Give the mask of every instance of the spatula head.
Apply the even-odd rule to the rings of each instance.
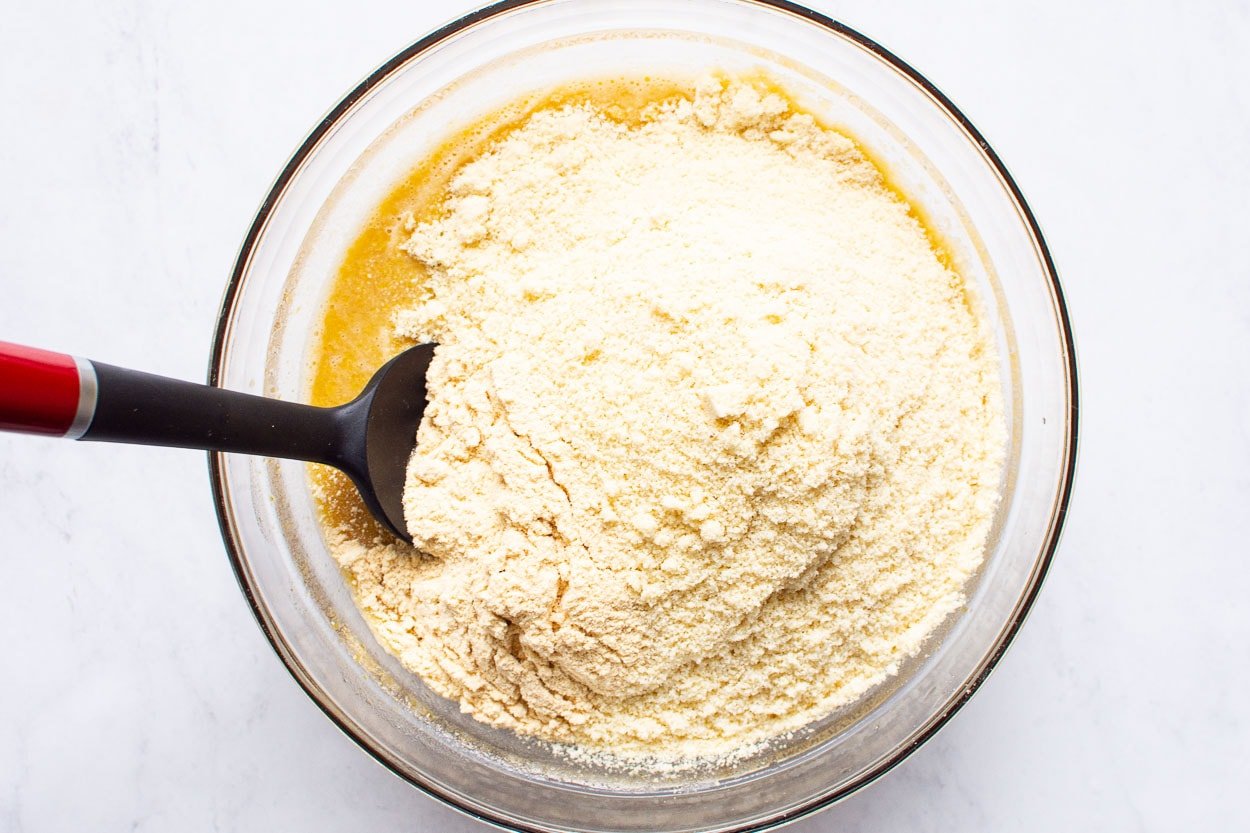
[[[363,430],[363,477],[353,477],[364,501],[374,516],[403,541],[412,542],[404,517],[403,496],[408,462],[415,446],[417,432],[427,403],[426,375],[437,345],[424,344],[408,349],[391,360],[377,372],[360,396],[350,407],[355,418],[364,423],[355,430]]]

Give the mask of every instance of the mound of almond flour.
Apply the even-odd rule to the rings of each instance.
[[[428,377],[430,401],[409,467],[404,506],[416,547],[364,545],[341,536],[333,546],[380,641],[433,688],[481,720],[538,737],[601,749],[675,757],[718,754],[807,723],[853,700],[889,675],[962,600],[962,586],[980,563],[996,502],[1005,442],[996,362],[987,331],[958,276],[940,262],[919,223],[850,140],[749,84],[708,80],[691,97],[652,106],[639,125],[621,123],[588,105],[539,111],[458,172],[434,221],[410,224],[407,250],[429,273],[394,320],[403,337],[440,343]]]

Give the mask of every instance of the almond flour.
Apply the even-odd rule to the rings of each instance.
[[[430,401],[409,469],[404,507],[417,550],[337,538],[332,549],[355,580],[358,601],[382,643],[439,693],[482,721],[580,747],[671,757],[722,754],[808,723],[857,698],[889,676],[963,599],[963,587],[980,563],[996,504],[1005,442],[996,361],[986,328],[960,277],[939,259],[919,222],[853,142],[752,84],[708,79],[691,93],[649,107],[639,123],[625,123],[588,104],[539,110],[457,173],[434,220],[408,223],[405,250],[426,267],[412,304],[394,315],[400,336],[440,344],[428,378]]]

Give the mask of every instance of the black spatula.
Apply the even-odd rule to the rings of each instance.
[[[409,541],[402,504],[406,468],[426,404],[425,378],[436,345],[426,344],[410,348],[383,365],[354,400],[338,407],[320,408],[166,378],[48,351],[0,342],[0,430],[50,435],[76,439],[202,449],[317,462],[338,468],[350,477],[371,513],[401,540]]]

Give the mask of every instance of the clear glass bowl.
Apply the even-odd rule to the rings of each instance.
[[[629,775],[566,759],[544,745],[480,725],[434,694],[376,644],[323,540],[303,464],[227,455],[211,456],[214,493],[226,545],[244,592],[275,650],[312,699],[368,752],[408,781],[472,815],[522,831],[750,831],[786,822],[838,799],[887,771],[936,731],[970,696],[1005,650],[1037,593],[1060,531],[1073,474],[1076,432],[1076,375],[1071,335],[1057,276],[1036,223],[1002,163],[957,109],[919,74],[878,45],[833,21],[782,0],[520,0],[477,11],[418,41],[378,69],[324,118],[281,173],[250,228],[226,293],[212,359],[212,384],[296,400],[305,398],[309,382],[309,348],[330,283],[347,245],[383,194],[450,130],[523,93],[567,80],[641,73],[691,75],[710,68],[734,72],[765,71],[794,93],[805,107],[848,129],[873,152],[946,240],[967,280],[979,289],[998,336],[1011,440],[1002,508],[967,605],[930,639],[924,652],[862,701],[747,760],[678,773]]]

